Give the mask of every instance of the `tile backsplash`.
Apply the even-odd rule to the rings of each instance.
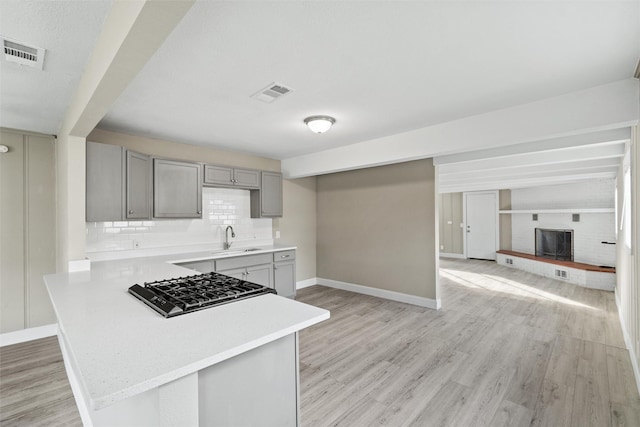
[[[232,225],[237,237],[230,239],[237,246],[272,244],[272,219],[264,218],[250,219],[250,193],[246,190],[211,188],[203,188],[203,219],[158,220],[101,222],[87,222],[86,227],[86,253],[92,259],[92,254],[116,251],[141,251],[156,248],[208,245],[212,248],[222,248],[225,230],[228,225]]]

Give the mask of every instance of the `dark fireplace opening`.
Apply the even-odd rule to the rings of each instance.
[[[557,260],[573,261],[573,230],[567,230],[547,229],[535,228],[535,256]]]

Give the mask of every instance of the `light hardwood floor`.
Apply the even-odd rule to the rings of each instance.
[[[331,310],[331,319],[301,332],[300,349],[302,426],[308,426],[555,426],[640,426],[640,399],[637,392],[628,353],[624,346],[612,293],[587,289],[503,267],[491,262],[464,260],[441,260],[442,310],[437,311],[315,285],[298,291],[298,300]],[[80,425],[80,420],[64,372],[57,341],[52,338],[0,348],[0,425]]]
[[[587,289],[500,266],[493,262],[468,260],[441,260],[442,310],[436,311],[318,286],[299,290],[298,300],[331,310],[331,319],[303,331],[300,340],[303,426],[581,426],[640,426],[640,400],[635,384],[629,357],[622,338],[613,293]]]
[[[51,337],[9,346],[0,347],[0,426],[82,426],[79,415],[66,374],[58,342],[56,337]]]

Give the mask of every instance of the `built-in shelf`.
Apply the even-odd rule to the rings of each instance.
[[[499,210],[500,215],[501,214],[561,214],[565,213],[570,214],[602,213],[614,213],[616,209],[612,208],[577,208],[573,209],[539,209],[537,210],[533,209],[511,210]]]

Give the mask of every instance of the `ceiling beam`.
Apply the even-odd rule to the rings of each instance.
[[[620,128],[627,128],[638,123],[640,108],[638,101],[640,94],[640,81],[632,78],[539,101],[448,122],[390,136],[283,160],[282,169],[286,177],[293,178],[389,164],[412,160],[506,146]]]
[[[474,191],[497,190],[504,189],[527,188],[541,186],[555,185],[579,182],[598,179],[612,179],[616,177],[616,172],[603,172],[599,173],[592,173],[573,175],[562,177],[545,177],[525,179],[518,179],[494,181],[470,182],[460,185],[439,185],[438,192],[443,193]]]
[[[439,156],[434,158],[434,165],[441,165],[493,158],[525,154],[533,152],[553,151],[595,144],[616,144],[622,142],[629,142],[631,133],[629,128],[614,129],[607,130],[581,135],[575,135],[552,139],[483,150],[472,151],[453,155]]]
[[[470,171],[483,171],[499,169],[512,169],[537,165],[557,164],[602,159],[623,157],[625,153],[625,143],[621,143],[614,145],[608,144],[577,147],[570,149],[559,150],[551,154],[548,152],[537,152],[506,157],[479,160],[470,162],[456,163],[439,166],[440,176],[453,173],[458,173]]]
[[[444,176],[440,175],[439,179],[442,184],[458,184],[483,180],[508,180],[516,178],[520,178],[544,176],[564,176],[573,174],[608,171],[613,172],[617,171],[619,164],[619,159],[607,159],[604,163],[599,161],[579,162],[572,164],[547,165],[522,168],[515,170],[505,170],[482,172],[475,171],[458,174],[452,174]]]
[[[86,137],[104,116],[125,88],[134,78],[169,35],[195,2],[194,0],[167,0],[163,1],[140,0],[136,1],[114,1],[76,91],[58,134]]]

